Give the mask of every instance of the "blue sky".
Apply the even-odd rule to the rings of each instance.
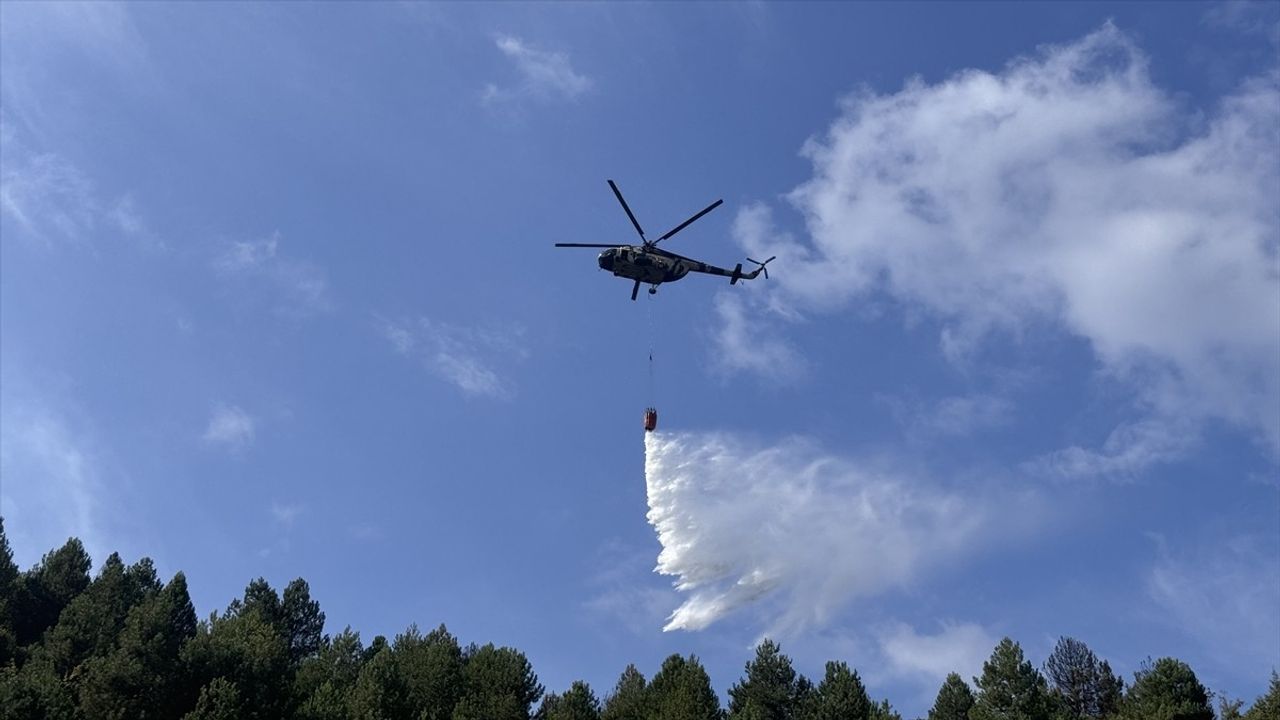
[[[763,634],[775,635],[807,675],[841,657],[906,713],[923,713],[946,672],[976,673],[1000,636],[1012,635],[1039,664],[1060,635],[1076,635],[1127,675],[1147,656],[1180,656],[1215,690],[1252,699],[1280,661],[1280,203],[1278,22],[1275,4],[206,4],[0,4],[0,232],[0,512],[21,565],[76,534],[100,562],[112,549],[187,573],[199,612],[221,608],[259,574],[278,586],[305,576],[335,631],[350,623],[366,637],[445,622],[462,640],[516,645],[552,691],[583,677],[603,694],[629,661],[650,675],[670,652],[698,653],[723,693]],[[672,249],[722,265],[777,253],[770,279],[731,288],[721,279],[691,277],[631,304],[627,284],[596,269],[592,251],[553,250],[552,242],[630,242],[635,238],[604,180],[614,178],[651,234],[723,196],[725,204],[671,241]],[[660,432],[642,443],[639,411],[652,400],[661,410]]]

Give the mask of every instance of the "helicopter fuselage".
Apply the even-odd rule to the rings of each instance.
[[[679,280],[686,276],[690,271],[701,270],[704,264],[659,249],[628,245],[610,248],[600,253],[598,260],[599,267],[610,272],[614,275],[652,285]]]

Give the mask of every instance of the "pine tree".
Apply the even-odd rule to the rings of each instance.
[[[362,667],[350,699],[351,717],[357,720],[401,720],[410,717],[406,689],[393,652],[389,647],[384,647]]]
[[[795,717],[798,709],[800,689],[790,658],[781,653],[779,645],[771,640],[765,639],[756,647],[756,657],[745,665],[745,678],[730,688],[729,719],[740,720],[746,717],[762,720],[789,720]]]
[[[1249,710],[1244,716],[1245,720],[1280,720],[1280,676],[1273,670],[1268,692],[1257,699]]]
[[[885,699],[877,705],[873,705],[869,716],[871,720],[903,720],[901,716],[897,711],[893,709],[889,701]]]
[[[348,627],[332,638],[323,638],[317,654],[303,661],[299,668],[294,682],[295,696],[299,703],[298,716],[304,720],[334,720],[348,717],[347,705],[363,664],[363,648],[358,634]]]
[[[463,654],[459,643],[443,624],[425,636],[421,636],[415,624],[396,637],[392,647],[406,685],[408,704],[417,720],[448,720],[461,697],[463,682]]]
[[[694,655],[686,659],[675,653],[666,659],[650,684],[648,691],[646,720],[720,720],[722,714],[718,698],[711,686],[710,679],[705,670]]]
[[[1066,718],[1073,720],[1098,720],[1109,716],[1117,710],[1123,687],[1122,681],[1113,674],[1105,661],[1100,661],[1084,643],[1070,637],[1061,637],[1045,664],[1045,674]]]
[[[179,657],[185,643],[195,635],[197,625],[184,574],[179,572],[160,592],[130,610],[120,633],[117,646],[111,654],[94,658],[87,663],[84,683],[80,697],[80,706],[87,717],[141,717],[145,716],[176,717],[191,699],[187,693],[179,667]]]
[[[215,678],[200,690],[195,709],[183,716],[183,720],[239,720],[243,715],[242,705],[239,693],[234,684],[224,678]]]
[[[4,529],[3,517],[0,515],[0,668],[7,666],[10,662],[14,661],[18,646],[14,625],[13,600],[20,576],[19,570],[15,563]]]
[[[606,697],[601,715],[602,720],[645,720],[648,686],[644,676],[632,665],[628,665],[622,673],[612,693]]]
[[[575,681],[563,695],[548,694],[544,699],[541,707],[535,716],[536,720],[601,720],[601,706],[588,684],[583,681]]]
[[[974,679],[978,690],[974,704],[969,714],[970,720],[1047,720],[1051,717],[1053,705],[1044,678],[1029,661],[1025,661],[1019,644],[1006,637],[996,647],[990,659],[984,663],[982,676]]]
[[[526,657],[517,650],[487,644],[467,654],[463,672],[464,692],[454,710],[453,720],[528,720],[534,703],[542,696],[544,690]]]
[[[91,561],[81,542],[72,537],[60,548],[46,554],[39,564],[22,575],[11,597],[10,611],[13,615],[15,639],[20,647],[36,643],[48,628],[54,625],[64,608],[89,585]]]
[[[183,648],[181,655],[184,668],[197,687],[222,676],[234,683],[242,699],[246,718],[277,718],[285,716],[294,700],[288,645],[275,626],[265,620],[262,613],[255,610],[246,611],[243,602],[232,601],[224,615],[215,613],[206,621],[199,624],[196,634]]]
[[[325,614],[319,609],[319,604],[311,599],[308,584],[300,577],[289,583],[284,592],[280,612],[280,620],[284,636],[289,644],[291,662],[296,665],[319,650],[323,636]]]
[[[850,669],[844,661],[830,661],[826,663],[824,678],[809,695],[808,700],[801,702],[803,708],[801,716],[805,720],[867,720],[871,715],[872,703],[857,672]]]
[[[1209,694],[1186,663],[1173,658],[1161,658],[1153,663],[1147,664],[1135,674],[1134,682],[1122,701],[1119,716],[1125,720],[1215,720]]]
[[[974,698],[970,689],[958,673],[950,673],[947,677],[940,689],[934,704],[928,715],[928,720],[968,720],[970,710],[974,704]]]

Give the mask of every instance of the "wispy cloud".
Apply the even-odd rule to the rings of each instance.
[[[884,297],[944,324],[939,346],[951,358],[962,358],[994,333],[1019,334],[1028,328],[1049,326],[1089,341],[1105,377],[1136,390],[1135,419],[1116,432],[1109,447],[1089,455],[1068,451],[1058,460],[1079,466],[1138,465],[1179,453],[1184,443],[1160,441],[1145,429],[1168,418],[1233,422],[1280,454],[1280,272],[1280,219],[1274,208],[1280,193],[1280,135],[1280,73],[1245,80],[1203,123],[1185,115],[1179,104],[1153,84],[1145,58],[1129,37],[1110,24],[1076,42],[1045,48],[1034,57],[1017,59],[1001,72],[965,71],[935,85],[912,79],[900,92],[884,95],[864,91],[846,99],[844,112],[824,136],[805,145],[815,176],[788,195],[805,220],[807,239],[778,234],[766,206],[751,206],[734,230],[749,253],[778,254],[787,264],[770,289],[771,303],[813,312],[834,312],[871,297]],[[1196,134],[1179,139],[1178,128],[1204,128]],[[1144,445],[1131,451],[1118,445],[1127,440]]]
[[[277,523],[285,527],[292,527],[296,519],[303,511],[303,507],[296,503],[282,503],[276,502],[271,504],[271,514]]]
[[[804,372],[806,367],[803,358],[790,346],[770,332],[773,320],[767,316],[748,318],[748,309],[745,302],[735,294],[721,291],[715,295],[715,309],[720,321],[714,337],[714,360],[718,368],[727,372],[748,371],[775,381],[788,381],[798,379]]]
[[[1014,402],[1005,397],[988,393],[977,392],[964,395],[950,396],[928,402],[881,395],[880,400],[888,406],[896,421],[900,423],[911,437],[925,439],[942,436],[947,437],[963,437],[986,430],[1002,427],[1011,421],[1015,410]]]
[[[943,623],[940,632],[932,635],[920,633],[907,624],[898,622],[880,628],[876,635],[890,671],[896,674],[919,677],[935,688],[952,672],[958,672],[964,677],[977,676],[998,640],[982,626],[972,623]]]
[[[676,578],[675,587],[687,596],[668,620],[666,629],[698,630],[747,605],[756,605],[769,620],[772,635],[824,624],[834,612],[857,598],[873,596],[910,583],[928,569],[957,559],[991,542],[992,519],[999,516],[1002,539],[1030,530],[1040,502],[1032,495],[1005,490],[996,494],[971,485],[963,495],[881,462],[857,462],[824,452],[812,443],[795,438],[762,448],[726,434],[649,433],[646,437],[646,478],[649,506],[648,517],[662,545],[656,571]]]
[[[1275,538],[1253,538],[1238,535],[1224,542],[1201,545],[1198,551],[1187,554],[1171,553],[1163,541],[1159,541],[1158,558],[1145,579],[1149,596],[1164,613],[1170,628],[1175,632],[1191,636],[1219,665],[1241,671],[1280,667],[1280,618],[1275,611],[1280,605],[1280,559],[1275,554]]]
[[[234,241],[225,245],[213,261],[214,268],[223,277],[239,283],[254,282],[270,296],[275,314],[292,319],[301,319],[330,309],[332,304],[329,298],[327,278],[324,272],[313,263],[285,255],[281,250],[281,233],[275,232],[269,237],[260,240]]]
[[[103,240],[111,237],[128,239],[146,247],[161,249],[163,245],[148,228],[133,196],[127,193],[110,202],[104,202],[91,179],[75,164],[57,153],[34,151],[24,143],[4,113],[0,113],[0,137],[5,145],[4,162],[0,170],[0,217],[14,223],[17,236],[31,239],[47,246],[62,242],[101,250]]]
[[[236,449],[244,448],[253,441],[255,434],[255,420],[239,407],[218,403],[214,409],[202,438],[206,443]]]
[[[504,87],[491,83],[486,86],[482,95],[483,102],[487,104],[499,103],[528,98],[543,100],[558,98],[573,100],[591,88],[592,82],[589,78],[575,71],[571,65],[567,54],[533,48],[523,40],[513,36],[501,35],[495,41],[497,48],[513,62],[521,80],[515,85]]]
[[[32,563],[45,552],[62,544],[70,536],[78,537],[93,555],[101,557],[106,549],[100,531],[100,517],[102,509],[101,463],[89,440],[62,416],[43,407],[32,407],[9,396],[0,415],[0,476],[4,477],[0,491],[0,505],[6,520],[6,530],[20,562]]]
[[[377,321],[382,334],[400,354],[421,360],[425,367],[435,375],[470,395],[502,399],[510,397],[516,392],[514,385],[500,374],[498,368],[512,361],[524,359],[528,353],[523,341],[524,331],[522,327],[461,327],[423,317],[414,322],[397,322],[381,319]]]
[[[589,581],[589,596],[583,603],[583,608],[593,616],[613,627],[623,627],[635,635],[645,636],[663,623],[663,619],[671,613],[674,602],[669,589],[652,586],[652,555],[647,551],[629,547],[615,541],[606,544],[596,552],[595,563],[598,569]]]

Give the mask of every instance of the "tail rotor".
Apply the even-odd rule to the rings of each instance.
[[[762,262],[747,257],[748,261],[757,265],[757,272],[763,272],[765,278],[769,279],[769,275],[766,265],[776,259],[775,255]]]

